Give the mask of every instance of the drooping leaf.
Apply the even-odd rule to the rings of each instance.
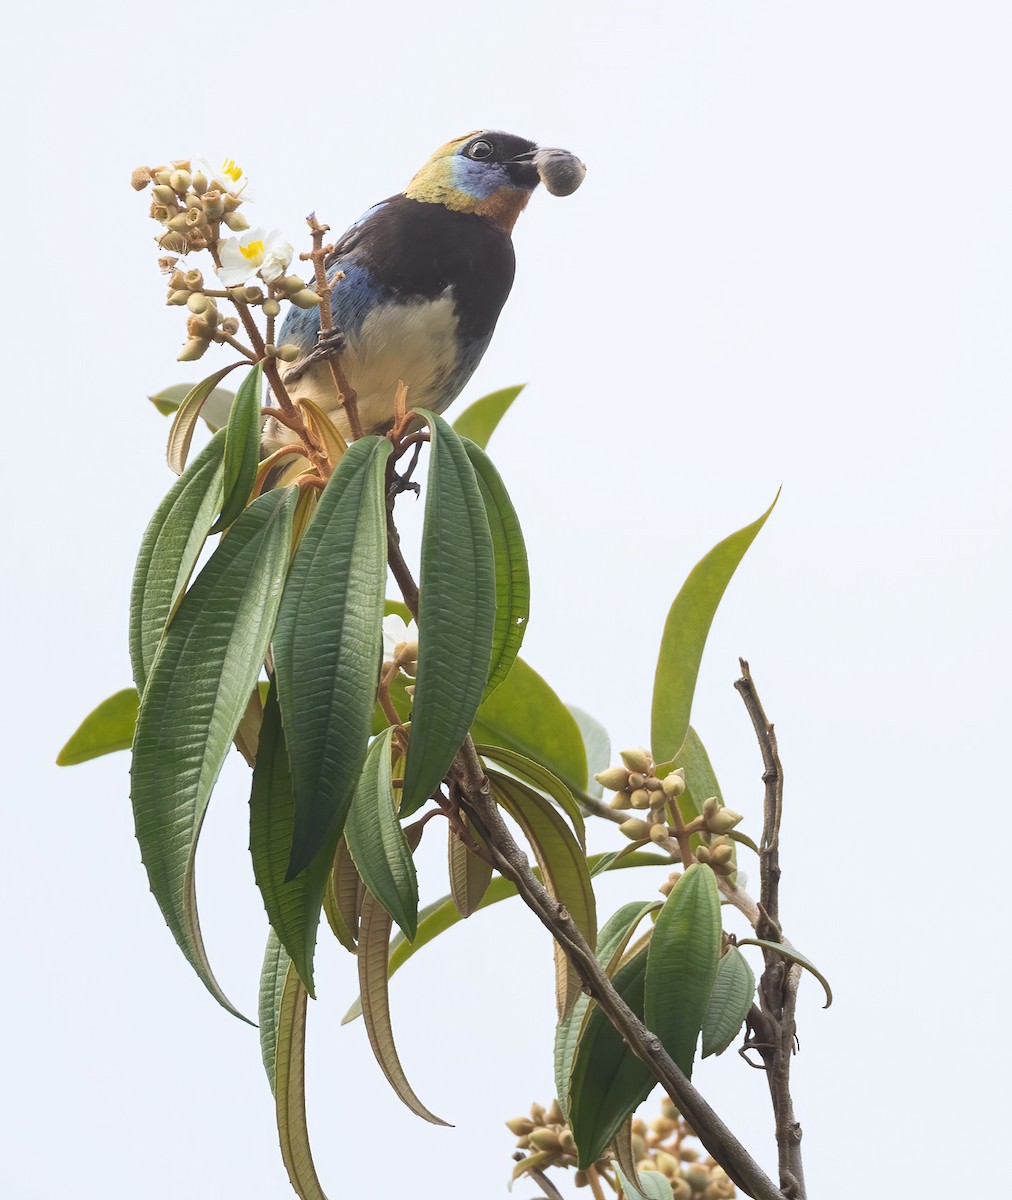
[[[672,1200],[673,1194],[672,1186],[667,1177],[657,1170],[641,1170],[636,1173],[635,1181],[617,1165],[616,1171],[626,1195],[627,1200],[636,1200],[641,1197],[645,1200]]]
[[[518,776],[534,787],[545,793],[558,804],[570,819],[581,845],[585,847],[585,822],[578,804],[568,786],[546,768],[514,750],[503,747],[482,744],[477,747],[479,754],[495,762],[512,774]]]
[[[136,688],[128,688],[117,692],[103,701],[87,715],[59,752],[56,759],[57,765],[65,766],[75,765],[103,755],[130,748],[133,738],[139,702]]]
[[[755,992],[755,977],[743,955],[733,945],[728,947],[719,962],[716,977],[702,1027],[702,1058],[721,1054],[733,1041],[749,1013]]]
[[[440,1125],[449,1124],[430,1112],[420,1101],[409,1084],[400,1062],[394,1041],[389,1006],[387,963],[388,940],[392,922],[388,913],[370,893],[366,892],[362,899],[358,959],[362,1009],[368,1036],[374,1055],[384,1074],[398,1096],[415,1114],[432,1123]]]
[[[568,1119],[570,1088],[573,1065],[577,1049],[592,1003],[588,996],[581,994],[567,1016],[557,1024],[554,1048],[556,1094],[563,1113]],[[626,904],[614,913],[600,930],[596,952],[598,961],[609,976],[613,976],[635,930],[646,916],[660,907],[660,902],[642,902],[634,901]]]
[[[270,923],[293,963],[309,994],[314,995],[313,962],[323,898],[334,859],[336,837],[332,839],[303,871],[289,881],[287,873],[294,827],[295,809],[290,767],[275,683],[271,683],[265,704],[250,798],[250,846],[255,876]]]
[[[178,944],[211,993],[229,1010],[236,1013],[215,980],[203,946],[197,916],[194,874],[196,845],[209,797],[264,660],[279,605],[287,563],[295,494],[277,490],[257,499],[240,517],[185,596],[162,641],[150,671],[138,716],[132,768],[132,796],[136,830],[151,889]]]
[[[461,917],[466,919],[480,907],[492,881],[493,870],[490,862],[471,850],[448,822],[448,868],[452,900]],[[461,812],[459,818],[466,832],[478,845],[482,845],[480,837]]]
[[[462,437],[466,437],[482,448],[486,448],[490,438],[503,416],[526,385],[522,384],[502,389],[487,395],[475,401],[459,415],[453,424],[454,430]]]
[[[227,528],[243,510],[249,498],[258,471],[260,451],[260,433],[263,422],[261,411],[262,377],[262,363],[257,363],[239,387],[227,422],[224,456],[224,498],[221,514],[210,532],[219,532]]]
[[[352,954],[357,953],[357,942],[362,884],[344,837],[338,843],[333,869],[329,877],[324,898],[324,910],[332,931],[339,942]]]
[[[657,662],[652,702],[651,735],[653,756],[658,763],[673,758],[681,747],[689,726],[691,705],[703,650],[714,615],[725,590],[738,565],[775,505],[776,497],[768,510],[754,522],[726,538],[716,546],[694,567],[674,600],[666,620]]]
[[[543,765],[571,788],[582,791],[587,786],[587,759],[580,730],[572,715],[548,684],[523,660],[518,657],[507,679],[478,709],[472,728],[474,741],[512,749]]]
[[[649,1029],[658,1036],[669,1055],[687,1076],[691,1077],[696,1047],[716,976],[722,938],[720,900],[715,876],[709,867],[693,863],[686,870],[663,904],[651,937],[646,972],[644,1020]]]
[[[475,473],[462,442],[443,419],[418,408],[414,411],[430,425],[431,451],[422,542],[419,593],[419,653],[410,738],[403,786],[402,815],[410,815],[424,803],[440,783],[468,733],[488,678],[496,602],[493,549],[485,508]]]
[[[214,388],[207,397],[200,411],[201,416],[213,434],[226,425],[234,397],[234,393],[224,388]],[[148,398],[162,416],[169,416],[176,412],[180,405],[197,385],[185,383],[170,386]]]
[[[489,771],[488,776],[494,798],[520,826],[533,851],[543,876],[545,886],[552,898],[564,906],[592,949],[595,945],[597,933],[596,902],[584,851],[561,815],[548,800],[521,782],[499,772]],[[556,961],[556,985],[558,1015],[560,1019],[569,1011],[580,992],[580,980],[558,945],[553,943]]]
[[[393,918],[410,941],[415,936],[418,914],[418,886],[413,858],[399,821],[395,804],[390,755],[393,730],[389,727],[374,740],[365,762],[345,826],[345,837],[358,872],[367,888]]]
[[[737,944],[741,946],[746,945],[754,945],[766,950],[772,951],[787,959],[791,962],[801,966],[813,974],[823,986],[826,998],[825,1008],[830,1007],[833,999],[830,985],[827,979],[811,961],[792,946],[761,939],[747,938],[739,938]]]
[[[342,458],[323,491],[315,515],[294,556],[277,621],[274,652],[282,716],[287,739],[295,799],[295,826],[288,877],[298,874],[342,829],[367,752],[381,658],[381,625],[386,574],[385,466],[391,447],[386,439],[370,436],[358,440]]]
[[[184,471],[194,429],[203,406],[218,384],[224,377],[239,366],[248,365],[247,360],[241,360],[225,366],[194,386],[180,404],[173,419],[169,434],[166,453],[168,464],[175,474],[181,475]]]
[[[484,503],[493,545],[496,603],[489,676],[481,699],[486,700],[507,677],[516,659],[526,631],[530,607],[530,581],[526,549],[518,517],[499,474],[484,452],[474,442],[465,440],[463,444],[474,470]]]
[[[142,691],[164,629],[188,582],[222,501],[222,462],[225,434],[215,435],[171,488],[157,509],[144,534],[132,582],[129,638],[132,672],[138,690]]]
[[[569,710],[578,725],[584,743],[587,760],[588,785],[587,792],[598,800],[603,797],[603,787],[594,777],[609,766],[611,761],[611,745],[609,736],[603,725],[583,710],[570,704]]]
[[[272,928],[269,933],[260,977],[258,1019],[262,1059],[272,1092],[275,1092],[275,1076],[278,1018],[285,982],[291,962],[275,932]]]

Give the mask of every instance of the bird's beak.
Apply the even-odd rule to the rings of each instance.
[[[576,191],[582,183],[586,173],[585,164],[572,153],[564,149],[541,147],[534,151],[532,159],[542,182],[550,193],[557,196],[567,196]]]

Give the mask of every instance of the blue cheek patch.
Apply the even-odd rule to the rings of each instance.
[[[505,168],[500,164],[478,162],[461,155],[455,155],[451,160],[451,183],[453,187],[479,200],[485,199],[502,189],[515,187]]]

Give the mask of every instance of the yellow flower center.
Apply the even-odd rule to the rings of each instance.
[[[242,170],[233,159],[226,159],[223,163],[221,172],[235,183],[238,183],[242,175]]]
[[[244,245],[240,243],[239,249],[243,256],[249,261],[257,260],[263,257],[264,253],[264,244],[263,240],[256,240]]]

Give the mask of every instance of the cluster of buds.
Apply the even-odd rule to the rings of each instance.
[[[532,1104],[529,1116],[518,1117],[506,1122],[507,1127],[518,1139],[516,1148],[528,1154],[549,1155],[549,1159],[540,1156],[538,1160],[544,1167],[555,1166],[564,1168],[575,1167],[577,1162],[576,1144],[572,1132],[564,1118],[557,1100],[553,1100],[548,1109],[537,1103]]]
[[[594,776],[603,787],[616,793],[610,804],[613,809],[623,810],[630,808],[647,812],[643,819],[630,819],[620,826],[621,831],[633,841],[653,840],[658,843],[665,843],[671,835],[669,827],[670,806],[676,804],[686,787],[684,772],[681,768],[670,771],[662,779],[657,777],[655,764],[649,752],[643,748],[635,748],[620,752],[624,766],[608,768]]]
[[[292,363],[302,355],[298,346],[273,344],[273,326],[284,299],[305,310],[318,306],[322,297],[299,276],[286,274],[295,250],[277,231],[268,234],[262,229],[252,229],[239,208],[244,203],[245,177],[233,160],[227,160],[217,172],[206,163],[177,160],[159,167],[138,167],[130,177],[135,190],[152,189],[151,216],[166,228],[156,240],[164,255],[158,259],[160,269],[168,276],[167,304],[188,307],[187,342],[178,357],[181,362],[200,359],[212,342],[231,342],[239,329],[238,319],[220,315],[216,300],[231,300],[241,312],[260,306],[269,325],[263,354]],[[183,256],[205,249],[211,253],[220,288],[207,289],[201,271],[188,268]],[[240,236],[224,237],[223,228]]]

